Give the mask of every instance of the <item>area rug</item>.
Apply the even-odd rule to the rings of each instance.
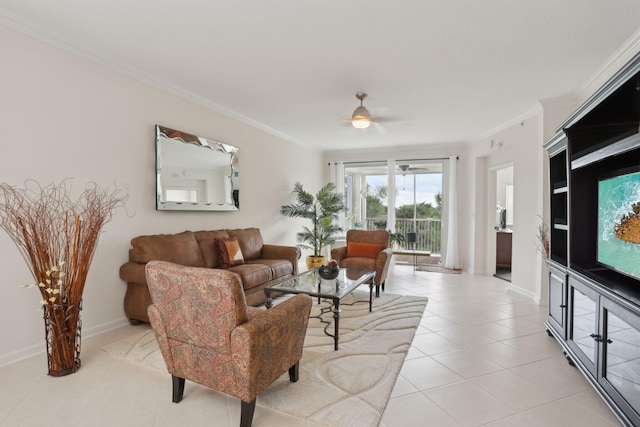
[[[462,270],[460,269],[453,269],[445,268],[444,266],[440,265],[419,265],[417,266],[416,267],[416,271],[436,272],[440,273],[457,274],[461,274]]]
[[[300,381],[291,384],[287,372],[258,396],[257,404],[332,427],[351,426],[377,426],[384,410],[427,303],[427,297],[403,296],[384,293],[378,298],[374,298],[373,312],[368,312],[368,292],[355,292],[342,300],[341,309],[339,350],[334,352],[333,339],[324,333],[325,324],[315,318],[310,318],[300,369]],[[105,351],[166,372],[165,366],[152,331],[148,331],[104,347]],[[311,316],[318,315],[321,307],[327,307],[327,302],[320,305],[314,303]],[[332,313],[327,313],[323,318],[332,322]],[[333,325],[329,325],[329,331],[333,333]]]

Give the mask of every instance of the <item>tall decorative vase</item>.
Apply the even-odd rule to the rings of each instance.
[[[43,305],[48,364],[48,374],[55,377],[68,375],[74,373],[80,368],[81,324],[80,314],[81,310],[82,300],[74,304],[47,304]]]

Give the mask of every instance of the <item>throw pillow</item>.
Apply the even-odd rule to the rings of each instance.
[[[359,257],[376,258],[378,254],[382,249],[382,245],[378,244],[363,243],[355,242],[348,242],[347,247],[347,257]]]
[[[223,268],[227,268],[244,264],[244,258],[237,238],[216,238],[215,243],[217,246],[221,262]]]

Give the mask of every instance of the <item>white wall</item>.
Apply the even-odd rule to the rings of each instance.
[[[475,228],[474,263],[477,273],[492,274],[495,270],[495,240],[496,170],[503,166],[512,165],[513,169],[514,201],[514,212],[512,262],[512,288],[538,301],[541,299],[542,277],[542,261],[537,251],[536,240],[537,227],[543,212],[543,169],[544,151],[542,147],[542,110],[532,112],[531,116],[515,124],[479,140],[471,146],[471,156],[476,159],[475,179],[476,183],[476,191],[473,195],[476,215],[472,220]]]
[[[198,105],[13,31],[0,27],[0,56],[4,59],[0,68],[0,181],[21,187],[28,178],[46,184],[70,178],[74,189],[81,189],[86,182],[94,181],[103,186],[126,185],[130,195],[126,212],[120,210],[104,229],[88,278],[84,296],[82,319],[84,337],[124,324],[123,299],[126,285],[118,278],[118,269],[127,259],[130,239],[141,234],[168,233],[190,230],[256,226],[261,228],[265,242],[295,245],[295,233],[299,228],[297,222],[279,215],[279,206],[292,201],[291,189],[296,181],[301,181],[310,189],[319,188],[322,181],[322,158],[318,153],[283,140]],[[241,181],[240,212],[155,212],[155,160],[154,127],[155,123],[207,137],[239,147]],[[44,350],[44,329],[37,290],[18,287],[32,282],[27,266],[5,232],[0,230],[0,269],[2,273],[0,307],[0,366]]]

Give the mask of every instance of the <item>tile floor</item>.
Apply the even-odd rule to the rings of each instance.
[[[508,289],[508,283],[495,277],[449,274],[414,271],[411,266],[397,265],[392,267],[386,292],[428,296],[430,300],[381,421],[380,427],[443,426],[551,426],[616,426],[620,424],[577,369],[568,365],[558,344],[545,333],[546,308],[537,305],[527,298]],[[83,341],[81,370],[76,374],[60,378],[47,377],[45,355],[33,357],[0,369],[0,426],[238,426],[240,413],[239,401],[193,384],[187,386],[184,400],[178,405],[172,404],[170,379],[154,371],[111,355],[101,350],[104,345],[137,333],[146,326],[126,326]],[[318,425],[257,406],[253,427],[314,427]]]

